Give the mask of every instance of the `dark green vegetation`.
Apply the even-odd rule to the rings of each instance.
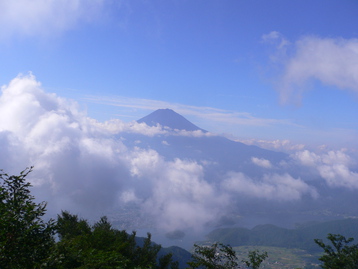
[[[318,259],[323,262],[322,268],[327,269],[337,269],[341,268],[346,269],[353,269],[358,268],[358,244],[351,244],[354,239],[350,238],[346,239],[344,236],[336,234],[329,234],[327,237],[331,244],[332,245],[323,243],[323,241],[319,239],[315,239],[315,241],[324,251],[324,255]]]
[[[217,243],[215,243],[210,246],[204,246],[194,245],[194,252],[192,261],[188,262],[189,268],[197,268],[218,269],[225,269],[238,268],[238,262],[235,251],[229,246]]]
[[[46,203],[35,204],[34,199],[29,190],[30,184],[25,179],[32,169],[27,169],[18,176],[11,176],[1,173],[0,176],[1,181],[0,190],[0,268],[39,268],[44,260],[50,255],[50,249],[54,244],[53,236],[55,231],[55,225],[54,221],[45,222],[41,219],[45,213]]]
[[[178,268],[177,263],[172,261],[172,254],[168,254],[157,259],[161,246],[151,242],[151,235],[149,234],[142,242],[138,242],[135,232],[130,235],[125,232],[114,229],[108,221],[106,217],[103,217],[91,227],[86,220],[78,219],[78,217],[67,212],[63,212],[58,216],[56,230],[59,237],[59,242],[54,245],[52,255],[49,259],[48,264],[50,268]]]
[[[98,222],[91,226],[87,221],[65,211],[58,215],[57,221],[51,220],[45,223],[42,219],[46,211],[46,203],[35,204],[34,198],[30,193],[30,184],[25,179],[32,169],[27,169],[18,176],[9,176],[5,174],[0,174],[1,183],[0,188],[0,268],[4,269],[9,268],[50,268],[54,269],[59,268],[161,268],[178,268],[178,262],[173,262],[171,253],[159,257],[160,245],[152,243],[150,234],[144,239],[138,239],[134,233],[130,234],[113,228],[106,217],[102,217]],[[59,237],[55,242],[55,235]]]
[[[192,261],[188,262],[190,269],[200,268],[215,269],[231,269],[240,268],[259,269],[262,263],[267,257],[267,252],[260,253],[260,251],[256,249],[254,250],[250,250],[245,258],[240,261],[238,254],[230,245],[226,245],[219,243],[213,243],[215,244],[202,246],[194,244],[194,253],[192,259]]]
[[[242,259],[242,261],[248,268],[257,269],[259,268],[261,264],[268,256],[267,252],[265,251],[262,253],[259,252],[259,250],[255,250],[251,251],[251,249],[248,254],[248,258],[244,259]]]

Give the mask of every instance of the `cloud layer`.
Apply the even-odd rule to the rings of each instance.
[[[160,136],[164,142],[166,136],[200,137],[212,135],[207,133],[172,130],[158,126],[151,127],[134,122],[126,123],[119,120],[113,120],[102,123],[88,117],[75,102],[44,91],[41,85],[32,74],[19,76],[1,88],[0,105],[0,145],[2,152],[0,159],[1,168],[11,174],[17,174],[26,167],[34,165],[36,169],[30,174],[36,198],[48,201],[50,210],[54,215],[62,210],[69,210],[84,216],[95,216],[106,214],[126,205],[136,205],[139,215],[157,220],[156,225],[167,231],[178,229],[191,229],[203,227],[206,223],[213,223],[226,214],[228,209],[237,203],[237,197],[260,199],[264,201],[298,201],[307,197],[319,199],[319,191],[301,177],[292,175],[286,168],[293,164],[306,167],[325,180],[328,186],[335,188],[358,189],[358,173],[353,170],[354,162],[343,150],[319,154],[307,151],[295,152],[291,157],[291,163],[275,164],[266,159],[253,157],[250,163],[260,174],[252,178],[240,171],[225,171],[218,175],[220,180],[210,181],[208,177],[209,165],[217,165],[209,160],[167,159],[154,149],[127,145],[123,134],[135,134],[147,137]],[[169,143],[163,143],[163,147],[170,147]]]
[[[15,174],[32,164],[36,167],[30,178],[37,192],[43,200],[49,201],[49,206],[54,212],[66,209],[85,214],[103,214],[116,207],[131,202],[138,203],[143,213],[159,219],[162,227],[167,228],[199,227],[208,221],[212,221],[219,215],[221,206],[225,205],[225,200],[222,195],[216,193],[216,189],[204,180],[203,166],[193,161],[186,161],[178,159],[174,161],[167,161],[155,151],[136,148],[127,148],[118,136],[121,132],[138,133],[147,136],[170,134],[180,136],[193,136],[197,137],[211,135],[201,132],[190,132],[164,129],[160,126],[152,127],[134,122],[126,123],[117,120],[101,123],[89,118],[79,110],[76,103],[45,92],[32,74],[25,76],[19,76],[3,87],[0,99],[0,143],[3,153],[0,158],[0,162],[4,170]]]

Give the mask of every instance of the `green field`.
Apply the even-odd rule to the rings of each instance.
[[[257,249],[261,253],[265,251],[268,253],[268,257],[262,264],[260,268],[271,269],[279,269],[314,268],[319,268],[318,261],[319,255],[315,256],[310,254],[303,250],[297,249],[292,249],[276,247],[256,246],[241,246],[232,248],[235,250],[240,261],[247,258],[248,252]]]

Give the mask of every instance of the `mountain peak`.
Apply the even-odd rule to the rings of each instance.
[[[168,109],[159,109],[146,116],[142,118],[137,121],[139,123],[145,123],[149,126],[156,126],[158,123],[159,125],[168,127],[172,129],[175,129],[191,131],[200,130],[206,132],[206,131],[198,127],[179,114],[172,110],[167,108]]]

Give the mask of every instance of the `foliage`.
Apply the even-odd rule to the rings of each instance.
[[[238,268],[238,264],[236,255],[234,250],[228,245],[224,245],[219,243],[215,243],[210,246],[204,246],[194,245],[195,249],[192,257],[192,261],[188,262],[189,268],[197,268],[220,269],[225,269]]]
[[[349,269],[358,268],[358,244],[349,244],[355,239],[351,238],[346,239],[344,236],[337,234],[328,234],[327,238],[333,246],[325,244],[321,239],[314,239],[315,243],[319,245],[324,251],[324,254],[318,259],[323,262],[321,267],[325,269]]]
[[[268,257],[268,256],[267,252],[262,252],[264,253],[260,254],[259,250],[252,250],[254,251],[249,251],[248,258],[249,259],[243,259],[242,262],[249,268],[254,269],[258,269],[263,261]]]
[[[53,269],[88,268],[99,268],[103,269],[118,268],[138,268],[173,269],[178,267],[178,263],[172,261],[172,254],[166,254],[158,260],[158,253],[162,247],[151,242],[151,234],[147,236],[141,244],[137,243],[136,233],[128,234],[113,228],[106,217],[102,218],[92,226],[87,221],[65,211],[58,215],[57,222],[50,220],[46,222],[42,219],[46,211],[46,203],[44,202],[38,204],[34,202],[35,197],[30,194],[31,184],[25,180],[33,168],[29,168],[21,172],[19,176],[10,176],[0,171],[0,268],[4,269],[49,268]],[[57,232],[58,242],[55,242],[54,236]]]
[[[77,215],[73,215],[68,212],[64,211],[58,216],[57,223],[57,230],[60,240],[56,245],[54,249],[52,268],[157,268],[164,269],[177,267],[177,263],[173,262],[171,254],[161,257],[157,264],[157,257],[161,246],[151,242],[151,236],[149,233],[140,247],[136,241],[136,233],[128,234],[124,231],[115,230],[106,217],[103,217],[91,227],[86,220],[79,219]]]
[[[45,223],[42,219],[46,211],[46,203],[42,203],[36,204],[33,197],[30,193],[31,184],[25,180],[33,168],[29,168],[21,172],[19,176],[10,176],[0,172],[0,178],[1,182],[0,189],[0,268],[39,268],[46,258],[49,256],[51,247],[54,243],[53,237],[54,227],[54,222],[51,220]]]

